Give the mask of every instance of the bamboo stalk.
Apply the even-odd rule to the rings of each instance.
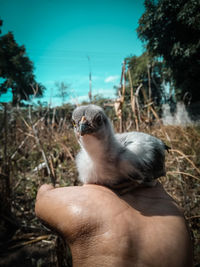
[[[136,96],[134,96],[133,90],[133,86],[132,82],[130,69],[128,69],[128,73],[130,85],[131,97],[131,105],[134,116],[136,128],[137,131],[139,131],[138,115],[136,109]]]

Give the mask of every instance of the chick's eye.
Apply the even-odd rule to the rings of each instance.
[[[101,125],[102,121],[102,117],[103,116],[99,115],[95,118],[95,121],[97,125]]]

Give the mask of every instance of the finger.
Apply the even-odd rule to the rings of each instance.
[[[40,197],[46,192],[55,188],[53,186],[52,184],[43,184],[39,189],[37,195],[37,199]]]

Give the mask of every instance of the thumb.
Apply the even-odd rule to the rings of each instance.
[[[44,193],[50,190],[54,189],[54,188],[52,184],[44,184],[39,188],[36,199],[40,198]]]

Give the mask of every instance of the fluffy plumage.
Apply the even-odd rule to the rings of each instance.
[[[153,136],[140,132],[131,132],[119,134],[115,134],[111,124],[104,112],[99,106],[92,105],[91,105],[77,107],[74,111],[72,117],[75,133],[81,148],[81,149],[76,158],[76,162],[79,174],[79,178],[81,182],[86,183],[98,184],[110,186],[121,183],[126,180],[135,182],[139,184],[147,184],[152,185],[154,180],[159,177],[165,175],[165,151],[167,147],[161,140]]]

